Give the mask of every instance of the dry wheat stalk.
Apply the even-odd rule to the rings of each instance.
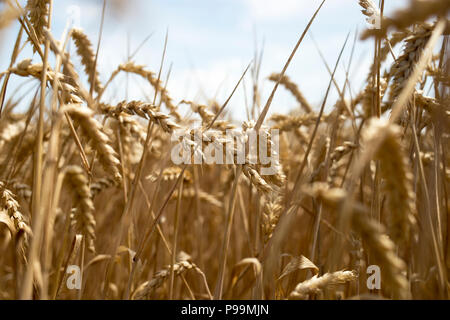
[[[138,133],[137,135],[131,132],[131,127],[126,125],[130,122],[122,122],[118,119],[112,119],[109,123],[108,129],[112,129],[112,131],[108,130],[107,131],[112,137],[113,144],[116,151],[120,155],[120,159],[123,164],[123,169],[125,177],[126,176],[132,177],[131,166],[139,163],[141,158],[144,147],[145,141],[145,132],[144,135],[144,141],[141,140],[141,137]]]

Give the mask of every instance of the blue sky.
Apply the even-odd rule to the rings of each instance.
[[[260,73],[261,99],[263,105],[274,84],[265,79],[271,73],[280,71],[295,44],[321,0],[128,0],[126,6],[115,10],[108,0],[107,10],[99,62],[99,71],[104,82],[119,63],[125,62],[128,52],[133,52],[148,35],[153,34],[132,60],[139,64],[146,64],[153,72],[159,69],[166,29],[169,33],[167,52],[163,73],[164,80],[171,63],[172,68],[167,89],[175,100],[190,99],[202,102],[214,97],[221,103],[225,100],[243,71],[254,55],[255,47],[261,48],[264,43],[264,54]],[[364,29],[367,25],[356,0],[327,0],[322,8],[288,69],[287,73],[299,86],[308,100],[314,105],[319,105],[323,98],[329,79],[328,73],[317,52],[311,33],[329,63],[333,66],[348,33],[351,32],[350,40],[338,71],[337,79],[344,80],[344,65],[348,64],[355,31]],[[61,35],[68,17],[66,13],[69,7],[75,5],[81,8],[80,25],[95,44],[98,36],[102,4],[101,0],[55,0],[53,33],[58,39]],[[126,87],[126,76],[119,76],[105,96],[114,103],[123,99],[140,99],[151,94],[146,84],[131,76]],[[353,92],[361,88],[372,57],[373,42],[357,40],[350,75]],[[295,100],[282,89],[277,92],[271,112],[285,112],[296,107]],[[234,118],[241,120],[246,119],[244,92],[242,86],[229,104]],[[4,70],[8,64],[12,46],[4,46],[0,51],[0,67]],[[386,14],[406,4],[406,0],[386,0]],[[6,34],[3,44],[14,41],[18,26],[14,26]],[[249,102],[251,95],[251,78],[249,73],[245,80]],[[330,106],[338,96],[334,89],[330,98]],[[33,54],[26,50],[22,57],[28,57]],[[33,58],[38,63],[38,55]]]

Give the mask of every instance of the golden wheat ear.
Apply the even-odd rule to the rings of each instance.
[[[416,222],[416,213],[415,194],[413,190],[413,176],[405,148],[401,140],[402,134],[402,128],[394,124],[390,124],[384,120],[374,118],[370,120],[369,124],[363,133],[363,143],[366,148],[370,148],[372,142],[381,132],[385,132],[385,137],[378,149],[375,156],[380,162],[381,175],[383,179],[383,190],[387,198],[387,209],[389,234],[395,243],[404,248],[409,246],[411,231],[415,228]]]
[[[140,285],[132,295],[131,299],[136,300],[142,300],[147,298],[150,294],[163,285],[165,281],[169,278],[172,267],[170,265],[165,268],[159,271],[153,276],[152,280],[146,282]],[[173,265],[173,271],[176,276],[180,276],[185,272],[191,269],[196,269],[197,267],[195,264],[189,261],[185,260],[186,261],[180,261]]]
[[[88,77],[89,84],[94,88],[95,92],[99,93],[103,91],[103,87],[100,81],[99,75],[96,64],[95,59],[95,53],[92,46],[91,42],[85,33],[80,29],[72,29],[71,34],[72,38],[74,41],[77,50],[77,54],[81,57],[81,61],[85,69],[85,72]]]
[[[172,121],[170,116],[164,113],[159,111],[157,107],[152,104],[140,101],[133,100],[128,102],[127,101],[123,101],[116,105],[115,106],[104,104],[101,105],[102,111],[110,116],[117,118],[124,114],[136,115],[145,119],[148,119],[154,123],[162,128],[164,132],[171,134],[172,132],[177,129],[181,127],[173,121]]]
[[[108,173],[112,175],[115,180],[120,181],[121,179],[119,168],[120,163],[114,150],[111,146],[109,137],[103,132],[101,124],[94,117],[94,113],[92,110],[80,105],[67,105],[62,108],[62,111],[67,113],[81,128],[84,135],[92,143],[93,147],[98,153],[98,157],[100,162]]]
[[[44,27],[46,27],[48,22],[49,8],[49,0],[28,0],[26,7],[28,13],[27,15],[32,26],[33,26],[34,32],[39,42],[42,43],[44,39]]]
[[[144,66],[135,64],[135,63],[130,61],[126,63],[119,66],[118,70],[121,71],[138,75],[145,79],[149,82],[151,86],[153,86],[155,91],[159,92],[161,96],[161,99],[170,111],[178,118],[177,108],[173,103],[172,99],[169,94],[166,88],[162,84],[160,80],[155,77],[154,73],[144,68]]]
[[[94,243],[95,239],[95,230],[96,222],[93,214],[95,209],[91,196],[88,179],[81,167],[72,165],[65,168],[65,181],[73,195],[73,203],[75,207],[72,213],[72,221],[76,231],[84,235],[87,240],[87,247],[91,252],[95,252],[95,247]]]
[[[353,281],[357,280],[357,275],[355,271],[339,271],[331,273],[327,273],[321,276],[314,275],[312,278],[298,284],[293,291],[289,294],[289,299],[307,299],[309,295],[321,293],[324,289],[328,287]]]

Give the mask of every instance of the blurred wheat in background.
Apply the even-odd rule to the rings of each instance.
[[[167,88],[168,77],[162,74],[166,44],[159,69],[153,70],[132,60],[118,62],[111,75],[98,68],[100,40],[69,24],[60,40],[52,32],[52,17],[63,14],[54,10],[52,0],[0,1],[0,43],[10,58],[7,69],[0,71],[0,299],[448,299],[450,262],[450,28],[450,2],[446,0],[413,0],[390,16],[383,15],[384,1],[359,0],[362,16],[370,25],[354,40],[372,43],[373,58],[364,83],[358,85],[334,78],[337,67],[342,67],[341,56],[329,67],[328,92],[319,106],[309,101],[289,76],[289,66],[311,26],[322,23],[319,6],[304,31],[283,68],[266,75],[274,88],[267,101],[259,101],[258,72],[261,61],[253,60],[249,67],[253,82],[251,100],[237,102],[247,111],[248,121],[236,121],[228,111],[228,100],[201,103],[188,99],[177,101]],[[205,145],[224,146],[226,130],[234,129],[246,136],[252,131],[269,133],[279,130],[279,158],[274,175],[261,174],[266,164],[245,159],[240,164],[174,164],[170,156],[176,141],[170,138],[176,130],[185,130],[184,145],[195,149],[193,128],[199,128]],[[147,100],[110,101],[107,93],[120,74],[127,74],[146,85]],[[286,114],[279,114],[274,96],[285,89],[295,97],[298,107]],[[380,288],[368,287],[369,265],[380,267]],[[18,95],[10,81],[18,80],[35,85],[24,96]],[[106,1],[103,15],[127,5],[125,1]],[[3,31],[17,27],[15,42],[7,43]],[[340,94],[336,102],[328,98],[331,88]],[[80,286],[68,285],[74,275],[79,276]],[[351,39],[335,51],[349,50]],[[22,53],[32,47],[33,59]],[[358,92],[350,91],[350,86],[363,88]],[[235,89],[243,86],[238,77]]]

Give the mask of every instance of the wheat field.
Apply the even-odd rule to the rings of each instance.
[[[273,89],[267,101],[259,101],[257,78],[253,84],[252,101],[240,102],[252,117],[240,123],[226,113],[228,101],[212,100],[207,104],[172,98],[160,69],[155,71],[134,61],[122,61],[103,83],[100,76],[106,72],[96,67],[100,45],[81,29],[70,28],[61,42],[52,33],[53,0],[28,0],[23,8],[17,1],[1,0],[0,5],[0,48],[9,54],[8,68],[0,71],[0,206],[0,299],[194,299],[449,299],[450,259],[450,2],[445,0],[411,0],[408,5],[389,16],[383,16],[384,1],[360,0],[361,16],[374,26],[360,32],[358,41],[370,42],[375,52],[362,91],[350,94],[348,80],[340,83],[333,77],[342,57],[329,67],[328,91],[333,88],[340,94],[336,102],[326,98],[320,106],[310,103],[301,92],[302,83],[295,84],[289,76],[289,66],[311,25],[321,23],[319,6],[282,69],[267,75]],[[272,174],[262,174],[268,164],[245,156],[242,163],[174,164],[172,154],[177,142],[195,154],[199,148],[225,146],[227,129],[242,133],[248,150],[250,133],[267,134],[269,144],[279,146]],[[108,101],[105,94],[120,74],[127,74],[150,87],[149,101]],[[274,94],[286,90],[296,98],[298,107],[287,114],[271,113]],[[27,94],[32,103],[19,107],[22,97],[10,85],[12,79],[36,84]],[[1,32],[16,25],[18,30],[14,43],[6,43]],[[33,59],[22,56],[23,47],[32,47]],[[249,65],[248,73],[257,74],[258,60]],[[178,131],[186,133],[178,142],[171,137]],[[199,144],[195,139],[197,133],[204,140]],[[182,113],[181,105],[190,110]],[[236,89],[242,85],[236,78]]]

